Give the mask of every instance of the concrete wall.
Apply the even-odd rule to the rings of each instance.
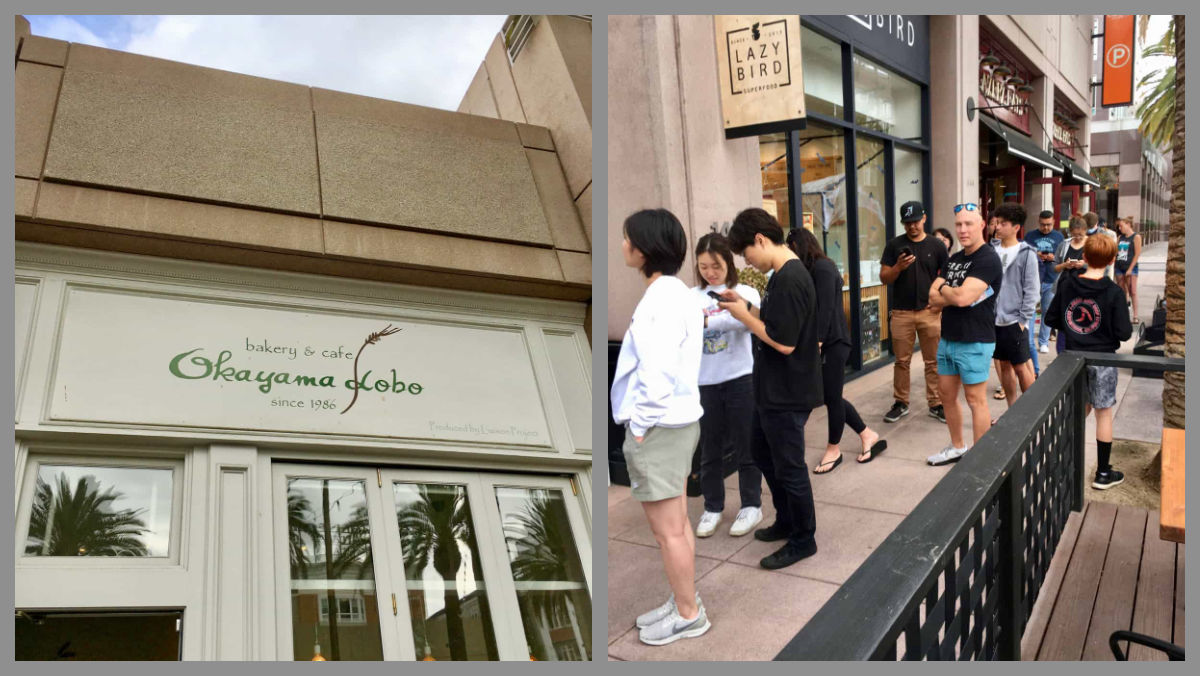
[[[967,98],[979,99],[978,51],[979,17],[972,15],[930,16],[931,48],[931,74],[930,95],[931,129],[938,130],[932,139],[931,165],[933,188],[933,212],[943,221],[954,222],[949,218],[955,205],[965,201],[977,201],[979,193],[979,112],[969,121],[965,115]]]
[[[590,298],[590,244],[547,128],[313,88],[32,36],[22,39],[16,65],[16,239],[360,278],[574,300]]]
[[[757,138],[725,140],[717,82],[716,58],[712,16],[609,16],[608,21],[608,89],[609,167],[608,242],[609,268],[608,291],[608,339],[620,341],[644,288],[643,277],[621,263],[622,221],[640,208],[668,208],[680,219],[689,235],[689,250],[698,237],[715,228],[726,228],[740,209],[762,205]],[[679,276],[690,284],[695,282],[691,252]]]

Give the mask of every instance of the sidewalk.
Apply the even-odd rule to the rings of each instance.
[[[818,554],[779,572],[760,568],[757,561],[774,550],[778,544],[757,542],[751,535],[732,538],[727,532],[739,508],[736,474],[726,480],[726,510],[716,535],[697,541],[696,581],[712,622],[712,629],[703,637],[656,648],[641,644],[632,623],[637,615],[664,601],[669,593],[657,547],[638,502],[630,497],[628,487],[612,486],[608,488],[608,653],[611,660],[770,660],[953,466],[929,467],[924,460],[949,442],[945,425],[927,415],[919,355],[914,355],[911,413],[894,424],[883,423],[882,416],[892,403],[892,368],[883,368],[846,384],[845,393],[869,425],[889,441],[888,451],[866,466],[854,462],[861,445],[857,436],[847,428],[841,441],[845,462],[831,474],[811,476],[816,504]],[[1139,309],[1144,321],[1149,321],[1155,294],[1162,294],[1166,244],[1148,245],[1141,262]],[[810,469],[820,461],[826,442],[826,410],[814,410],[806,428],[806,459]],[[988,386],[988,403],[994,417],[1003,414],[1008,404],[990,397],[997,384],[994,372]],[[1089,421],[1086,448],[1089,469],[1095,464],[1094,426]],[[687,500],[693,526],[703,510],[702,497]],[[1125,370],[1118,382],[1118,402],[1123,402],[1132,376]],[[769,526],[775,515],[764,482],[764,524]],[[1043,371],[1055,358],[1053,347],[1050,354],[1039,354]],[[1119,351],[1132,353],[1132,338]]]

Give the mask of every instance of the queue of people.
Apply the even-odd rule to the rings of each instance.
[[[846,425],[861,438],[860,465],[884,453],[887,443],[843,396],[845,369],[852,348],[842,305],[843,277],[808,229],[785,232],[773,215],[754,207],[737,214],[727,236],[713,232],[699,239],[694,250],[698,285],[689,289],[677,276],[687,255],[686,234],[680,221],[666,209],[643,210],[628,217],[623,225],[623,257],[645,277],[646,287],[622,344],[611,395],[615,421],[627,429],[623,447],[634,498],[640,501],[657,543],[672,593],[666,602],[636,618],[641,641],[656,646],[703,635],[712,625],[695,585],[695,539],[713,536],[725,509],[724,460],[736,458],[740,506],[728,534],[781,544],[759,564],[770,570],[792,565],[818,552],[813,487],[805,461],[805,427],[813,409],[827,406],[828,435],[825,452],[811,474],[828,474],[842,465],[841,438]],[[994,358],[1009,406],[1037,377],[1036,354],[1047,354],[1051,328],[1058,331],[1059,349],[1112,352],[1132,334],[1125,294],[1132,292],[1141,242],[1131,230],[1118,240],[1089,235],[1086,217],[1071,218],[1068,240],[1055,230],[1051,212],[1039,213],[1039,229],[1020,237],[1027,212],[1018,204],[1000,205],[987,225],[978,204],[964,202],[954,208],[954,231],[925,232],[926,214],[921,202],[907,202],[899,209],[905,232],[887,243],[881,258],[881,280],[892,287],[893,406],[882,418],[892,424],[909,413],[912,354],[919,338],[929,416],[947,424],[950,444],[926,460],[933,466],[959,461],[993,424],[986,401],[989,373]],[[1096,412],[1099,466],[1092,486],[1103,490],[1122,483],[1123,475],[1109,465],[1116,369],[1088,367],[1089,411]],[[687,513],[685,482],[698,449],[704,510],[693,532]],[[734,255],[768,277],[764,294],[738,281]],[[775,522],[763,527],[761,481],[766,480],[775,510]],[[1115,260],[1121,284],[1104,276]],[[970,412],[972,442],[964,438],[965,413]],[[967,411],[958,402],[963,390]]]

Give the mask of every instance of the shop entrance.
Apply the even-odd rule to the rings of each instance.
[[[297,660],[591,660],[590,548],[578,491],[572,480],[561,477],[422,470],[276,465],[273,470],[276,568],[278,651]]]

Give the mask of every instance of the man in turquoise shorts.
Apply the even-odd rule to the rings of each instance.
[[[974,442],[978,441],[990,427],[990,416],[986,399],[986,384],[996,341],[995,320],[996,295],[1000,289],[1003,272],[1002,262],[993,247],[985,246],[983,217],[978,206],[972,202],[955,206],[955,230],[962,249],[950,257],[940,275],[932,284],[929,295],[929,304],[936,309],[942,309],[940,342],[938,346],[937,363],[940,394],[951,439],[951,444],[927,459],[928,463],[935,466],[958,461],[969,449],[963,438],[963,412],[957,398],[961,384],[971,411]]]

